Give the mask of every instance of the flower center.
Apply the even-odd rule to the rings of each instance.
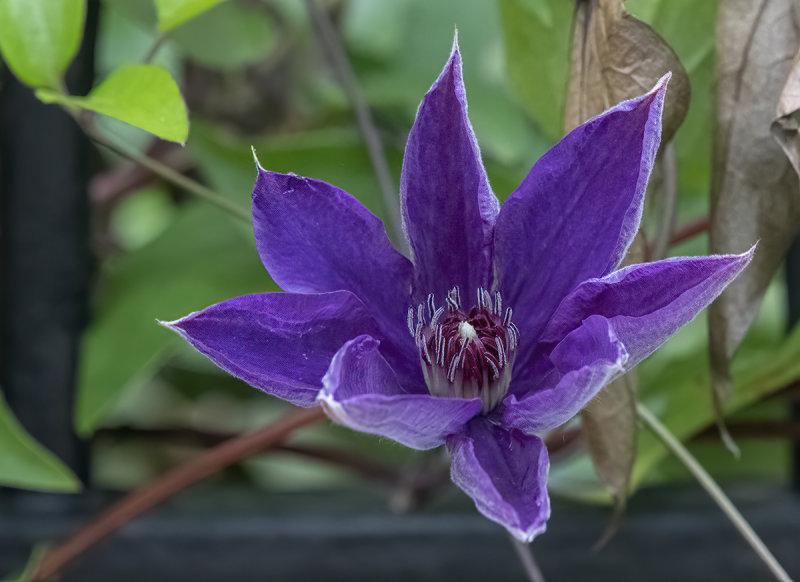
[[[418,348],[424,376],[430,393],[437,397],[482,398],[484,413],[490,411],[500,402],[507,392],[519,337],[518,327],[511,321],[512,309],[508,306],[504,311],[500,292],[492,294],[481,288],[477,290],[477,303],[467,310],[463,308],[459,288],[455,287],[447,295],[444,305],[438,307],[433,294],[428,295],[426,302],[408,311],[408,326]]]

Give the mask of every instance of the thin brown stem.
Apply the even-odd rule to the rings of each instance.
[[[319,32],[320,40],[329,58],[335,74],[342,86],[354,110],[360,130],[366,143],[369,155],[378,183],[383,202],[395,242],[399,245],[403,245],[405,240],[402,229],[397,193],[386,159],[384,147],[374,122],[368,102],[364,96],[337,32],[327,13],[316,0],[306,0],[307,9]]]
[[[275,446],[296,430],[326,418],[321,408],[295,410],[268,426],[233,438],[199,455],[193,459],[134,491],[112,506],[66,541],[49,552],[42,561],[33,579],[40,581],[50,578],[76,557],[122,526],[166,499],[195,483],[246,457]]]
[[[165,34],[161,33],[156,39],[146,55],[143,60],[144,64],[149,64],[153,62],[159,50],[162,46],[166,38]]]
[[[708,231],[709,227],[709,216],[705,215],[692,220],[678,227],[672,234],[670,241],[670,247],[676,246],[694,238]]]
[[[324,462],[336,467],[347,469],[365,478],[373,480],[389,486],[394,485],[400,477],[400,471],[388,464],[375,461],[356,454],[330,447],[303,445],[280,444],[276,449],[281,452],[285,452]]]
[[[365,478],[380,482],[385,485],[394,486],[400,478],[400,471],[392,465],[333,447],[280,443],[269,449],[273,452],[282,452],[304,457],[349,470]],[[116,442],[121,439],[138,439],[171,445],[180,445],[205,448],[216,446],[237,436],[233,433],[200,430],[189,428],[167,428],[145,429],[127,426],[99,430],[95,436],[100,439],[111,439]]]
[[[800,421],[752,421],[728,422],[727,427],[730,434],[736,439],[783,440],[800,442]],[[719,440],[719,433],[716,427],[712,426],[699,433],[695,438],[702,440]]]

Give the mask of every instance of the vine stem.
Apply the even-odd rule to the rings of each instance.
[[[176,493],[242,459],[275,446],[288,437],[293,431],[324,419],[325,415],[320,407],[294,410],[270,425],[235,437],[199,455],[186,463],[175,468],[129,494],[108,509],[66,541],[47,553],[40,563],[33,580],[40,581],[50,578],[76,557],[128,522]]]
[[[673,232],[669,242],[669,246],[675,246],[692,239],[708,231],[709,227],[709,215],[704,215],[688,222],[679,227]]]
[[[540,569],[533,556],[528,544],[522,542],[509,533],[508,535],[513,548],[520,560],[526,575],[530,582],[546,582],[544,577]]]
[[[405,245],[405,237],[403,232],[397,194],[387,162],[384,148],[379,134],[374,122],[369,105],[362,91],[338,34],[326,11],[317,0],[306,0],[307,9],[319,32],[320,41],[343,88],[354,110],[361,133],[364,139],[378,184],[384,206],[395,242],[399,245]]]
[[[176,185],[186,191],[226,212],[232,216],[249,224],[251,220],[250,212],[233,202],[207,187],[185,176],[157,160],[109,140],[84,123],[80,125],[89,138],[96,143],[123,157],[128,159],[148,169],[161,178]]]
[[[639,402],[637,406],[638,416],[646,426],[681,462],[689,471],[731,521],[734,526],[772,573],[779,582],[792,582],[792,580],[771,552],[719,486],[704,468],[686,448],[652,412]]]

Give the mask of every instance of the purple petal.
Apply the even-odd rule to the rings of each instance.
[[[668,76],[664,76],[649,94],[621,103],[571,132],[540,159],[520,186],[503,205],[496,224],[494,243],[494,262],[499,288],[508,304],[514,308],[514,319],[521,331],[521,354],[529,352],[559,302],[579,283],[589,278],[605,276],[619,264],[639,226],[644,193],[660,140],[662,107]]]
[[[412,264],[394,249],[386,234],[383,223],[349,194],[327,183],[294,175],[270,172],[260,168],[253,194],[253,217],[257,247],[263,263],[275,282],[284,290],[297,293],[320,293],[342,290],[350,291],[360,298],[379,324],[384,336],[388,338],[411,359],[417,358],[413,340],[406,328],[406,312],[408,308],[412,274]]]
[[[440,398],[425,394],[409,394],[404,392],[391,368],[378,350],[379,342],[367,334],[349,341],[336,353],[323,380],[323,388],[318,397],[318,401],[332,419],[355,430],[385,436],[409,447],[417,449],[429,449],[442,445],[447,436],[456,432],[481,410],[481,400],[477,398],[472,400]]]
[[[404,226],[413,254],[418,298],[433,292],[441,302],[450,288],[458,284],[466,296],[471,296],[476,288],[488,285],[490,256],[491,233],[499,208],[498,202],[489,185],[475,136],[467,115],[467,102],[462,76],[461,56],[455,41],[452,53],[443,71],[423,100],[408,138],[403,163],[400,192]]]
[[[520,541],[529,542],[536,536],[544,531],[550,514],[550,503],[547,491],[547,479],[549,468],[549,460],[546,447],[542,440],[535,436],[527,435],[515,430],[506,430],[488,422],[485,417],[478,417],[469,423],[462,432],[449,438],[447,444],[452,459],[451,474],[452,480],[474,500],[477,508],[483,515],[503,526]]]
[[[580,325],[585,318],[595,314],[606,318],[615,335],[630,355],[627,370],[649,355],[682,326],[690,321],[716,298],[735,277],[746,267],[753,255],[755,247],[740,255],[724,255],[684,258],[672,258],[657,262],[626,267],[600,279],[591,279],[580,284],[559,306],[542,337],[543,344],[555,344]]]
[[[622,344],[616,337],[607,320],[599,316],[591,316],[559,343],[550,355],[550,359],[554,365],[558,380],[554,385],[533,391],[521,397],[517,394],[510,394],[503,403],[492,415],[494,420],[505,426],[516,428],[528,434],[543,433],[565,423],[578,413],[604,386],[628,369],[628,355]]]
[[[303,407],[313,406],[322,384],[322,378],[336,352],[346,341],[365,333],[378,333],[377,326],[358,298],[346,291],[314,295],[272,293],[249,295],[225,301],[175,321],[162,323],[176,332],[223,370],[257,388]]]

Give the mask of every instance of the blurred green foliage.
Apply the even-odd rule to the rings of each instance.
[[[351,192],[376,214],[381,208],[378,186],[351,110],[318,45],[301,0],[136,0],[104,0],[97,47],[98,78],[156,70],[176,80],[190,111],[191,125],[183,161],[188,171],[229,200],[248,208],[255,172],[251,144],[265,167],[320,178]],[[173,319],[236,295],[277,289],[261,266],[249,228],[155,179],[138,188],[111,192],[107,221],[97,220],[96,247],[100,250],[91,321],[83,344],[75,422],[81,435],[122,424],[136,428],[182,427],[205,431],[238,431],[262,425],[286,410],[286,405],[238,383],[195,354],[155,320]],[[493,188],[502,200],[510,194],[539,156],[561,136],[571,18],[571,4],[562,0],[386,0],[346,0],[332,5],[350,57],[386,145],[389,166],[398,181],[405,138],[421,98],[441,70],[457,27],[462,54],[471,115]],[[679,217],[686,219],[707,213],[712,113],[714,1],[668,0],[628,0],[628,10],[651,25],[673,46],[693,81],[689,115],[673,141],[678,155]],[[711,424],[704,321],[700,318],[640,367],[642,398],[678,436],[687,440]],[[752,404],[800,375],[799,332],[783,340],[783,296],[775,290],[766,297],[763,315],[740,354],[732,413],[780,415],[775,406]],[[50,98],[100,111],[174,141],[185,141],[185,126],[175,127],[176,92],[154,77],[140,84],[150,93],[146,103],[133,94],[110,99],[128,110],[108,109],[59,95],[55,81],[75,52],[68,34],[28,83],[52,89]],[[122,444],[107,435],[97,441],[95,472],[100,483],[127,488],[159,472],[194,449],[134,440]],[[352,475],[283,454],[244,463],[243,476],[275,489],[348,484]],[[706,441],[694,447],[719,473],[773,479],[785,473],[786,445],[779,442],[745,443],[734,472],[717,441]],[[304,432],[300,442],[345,448],[399,465],[412,453],[386,441],[325,424]],[[603,497],[586,454],[576,454],[552,468],[554,490],[594,501]],[[679,475],[659,444],[643,433],[634,477],[637,484]],[[141,131],[103,120],[97,130],[144,152],[152,139]],[[137,117],[135,110],[168,107],[167,125],[151,126],[152,116]],[[74,486],[74,479],[51,466],[50,485]],[[684,254],[704,254],[704,241],[701,237],[675,250]],[[2,40],[4,21],[0,17],[0,48],[13,67],[11,40]],[[125,171],[124,162],[108,156],[108,175]],[[140,67],[148,56],[156,69]]]

